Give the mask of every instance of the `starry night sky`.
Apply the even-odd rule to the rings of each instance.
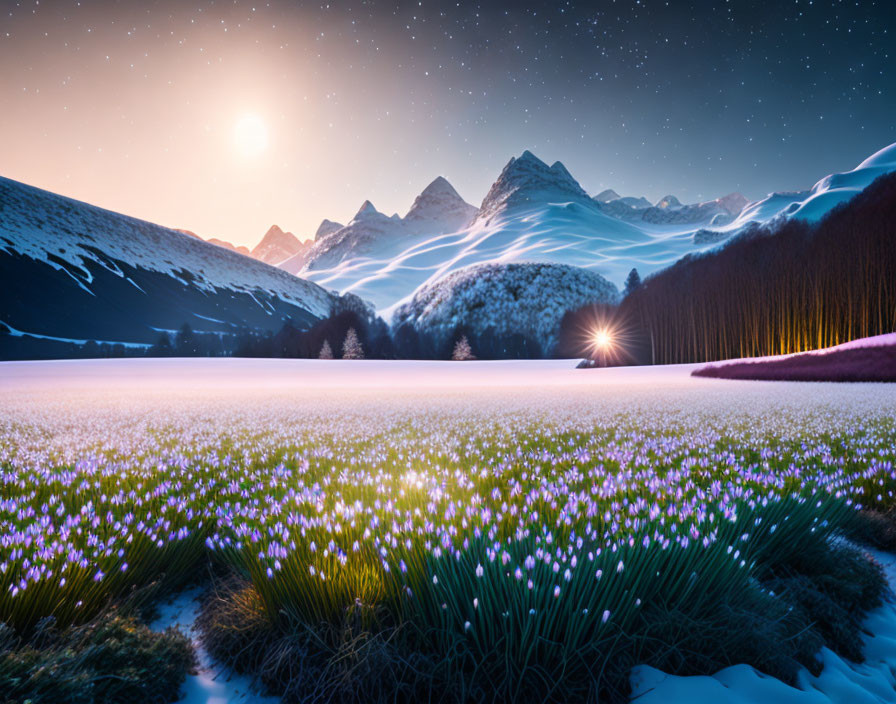
[[[653,201],[669,192],[686,201],[714,198],[737,189],[754,199],[772,190],[804,189],[829,172],[847,170],[896,138],[896,9],[892,1],[691,2],[640,0],[583,3],[287,2],[64,2],[4,2],[0,30],[0,174],[153,221],[244,244],[254,244],[274,221],[304,239],[324,217],[347,221],[367,197],[382,211],[404,213],[417,193],[438,174],[447,177],[467,200],[477,205],[507,160],[527,148],[549,163],[560,159],[591,194],[610,186],[623,195],[644,195]],[[268,149],[248,156],[235,145],[234,127],[246,114],[263,123]]]

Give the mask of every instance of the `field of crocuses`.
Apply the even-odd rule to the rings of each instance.
[[[804,640],[815,618],[796,619],[795,603],[771,587],[804,570],[805,557],[846,561],[835,538],[852,533],[860,508],[889,509],[896,489],[896,422],[891,388],[874,385],[755,384],[690,378],[685,371],[643,377],[569,371],[582,383],[537,385],[535,364],[512,386],[465,382],[462,375],[446,385],[366,389],[284,376],[282,384],[197,379],[159,366],[148,381],[76,384],[69,375],[44,385],[6,382],[0,418],[0,620],[23,634],[51,614],[59,625],[83,623],[112,601],[164,576],[173,582],[193,577],[210,561],[216,571],[233,573],[251,587],[272,630],[344,623],[350,612],[367,630],[400,629],[403,647],[429,656],[452,683],[451,697],[459,699],[592,698],[607,694],[620,671],[646,660],[687,673],[741,656],[764,666],[761,639],[793,637],[786,661],[805,662],[805,652],[828,642],[823,628],[809,644]],[[736,643],[715,645],[716,654],[688,653],[694,629],[719,630],[740,623]],[[786,677],[788,667],[769,661],[771,673]]]

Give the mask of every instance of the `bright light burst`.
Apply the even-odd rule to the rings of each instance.
[[[613,343],[613,334],[606,328],[595,331],[593,338],[594,346],[599,350],[607,350]]]

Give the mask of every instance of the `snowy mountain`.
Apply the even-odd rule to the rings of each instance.
[[[141,347],[157,341],[161,331],[175,331],[187,322],[195,331],[220,334],[246,329],[278,331],[286,321],[303,328],[328,315],[335,297],[316,285],[297,278],[277,268],[182,233],[31,187],[0,177],[0,273],[6,289],[0,327],[0,357],[28,342],[32,348],[68,340],[96,340]]]
[[[294,257],[281,263],[281,267],[291,272],[311,276],[314,270],[329,270],[342,266],[350,266],[353,261],[370,256],[385,257],[396,255],[422,237],[455,232],[469,224],[478,211],[475,207],[465,202],[447,180],[440,176],[427,186],[416,199],[404,219],[396,215],[388,216],[378,211],[370,201],[366,201],[348,224],[344,226],[329,220],[324,220],[318,230],[313,244],[303,257]]]
[[[300,252],[306,251],[310,247],[310,243],[303,243],[294,235],[290,232],[285,232],[275,224],[271,226],[262,239],[251,251],[250,255],[256,259],[275,266]]]
[[[380,244],[385,244],[405,236],[407,232],[401,219],[396,215],[388,216],[378,211],[370,201],[365,201],[356,214],[347,225],[316,240],[308,251],[303,265],[309,269],[319,269],[338,265],[348,259],[370,253]]]
[[[511,158],[485,197],[479,210],[475,223],[488,223],[496,216],[504,212],[553,201],[590,203],[590,197],[559,161],[549,167],[526,149],[519,158]]]
[[[896,170],[896,142],[880,150],[866,159],[851,171],[828,175],[820,180],[808,191],[770,193],[765,199],[751,203],[745,207],[733,224],[735,228],[752,221],[766,222],[777,217],[795,217],[810,221],[816,221],[837,205],[848,200],[871,184],[877,177]]]
[[[747,200],[741,193],[733,193],[715,200],[691,204],[682,204],[678,198],[673,195],[668,195],[662,198],[653,206],[645,197],[620,197],[610,190],[594,196],[594,201],[598,203],[602,211],[617,218],[636,223],[643,222],[654,224],[679,224],[708,226],[717,225],[725,225],[733,221],[747,204]]]
[[[594,196],[594,200],[601,203],[604,203],[616,200],[618,200],[620,197],[618,193],[611,189],[607,189]]]
[[[664,209],[677,208],[683,205],[676,196],[672,195],[667,195],[659,200],[654,206],[659,209]]]
[[[432,232],[442,233],[456,231],[469,224],[477,213],[477,208],[465,202],[449,182],[440,175],[417,197],[404,219],[404,224],[417,233],[422,234]]]
[[[319,226],[313,239],[316,241],[322,239],[326,236],[344,227],[344,225],[340,223],[326,219],[324,219]]]
[[[621,284],[633,265],[652,270],[666,262],[656,257],[668,245],[654,246],[654,239],[668,240],[672,235],[663,229],[658,236],[603,212],[601,204],[594,201],[559,161],[549,166],[528,151],[509,161],[486,195],[478,213],[466,227],[406,237],[403,225],[381,214],[375,221],[377,233],[367,232],[374,227],[357,216],[347,226],[315,243],[307,266],[300,275],[331,289],[349,291],[373,302],[386,317],[418,287],[461,267],[486,262],[542,261],[586,267],[610,275]],[[676,255],[694,251],[690,233],[679,238]]]
[[[543,353],[549,353],[555,345],[561,319],[566,312],[594,302],[614,303],[619,295],[615,286],[599,275],[577,267],[542,263],[523,263],[503,264],[491,263],[465,267],[417,290],[411,300],[396,309],[393,320],[394,325],[411,325],[444,344],[460,324],[479,334],[489,331],[491,337],[523,335],[538,343]]]
[[[642,220],[648,223],[725,225],[733,221],[748,203],[747,199],[740,193],[732,193],[715,200],[692,204],[683,205],[673,196],[667,196],[659,201],[657,205],[644,210],[641,216]]]
[[[378,221],[379,232],[373,233],[350,223],[347,227],[360,232],[326,243],[329,238],[341,234],[341,229],[322,237],[314,245],[321,255],[303,271],[284,262],[285,267],[329,288],[352,292],[374,303],[383,315],[389,316],[398,304],[409,300],[415,290],[465,266],[489,262],[538,261],[573,265],[593,270],[620,286],[633,266],[644,276],[674,263],[683,256],[715,247],[751,222],[766,222],[777,217],[817,218],[870,183],[878,175],[896,169],[896,144],[875,154],[852,171],[827,177],[805,192],[772,195],[753,204],[737,193],[701,203],[683,204],[673,196],[667,196],[653,205],[638,197],[621,197],[609,188],[592,199],[559,161],[550,166],[528,151],[509,161],[489,190],[472,222],[453,231],[406,237],[401,224],[383,214]]]
[[[644,197],[620,197],[619,202],[635,210],[643,210],[651,207],[650,201]]]

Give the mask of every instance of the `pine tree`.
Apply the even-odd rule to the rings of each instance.
[[[343,345],[342,354],[342,358],[349,360],[364,359],[363,348],[353,327],[348,329]]]
[[[452,357],[452,361],[468,361],[476,359],[466,336],[464,334],[455,345]]]
[[[641,278],[636,268],[633,268],[630,272],[626,280],[623,295],[627,296],[636,290],[641,286]]]
[[[319,359],[326,360],[332,360],[334,357],[331,347],[326,339],[321,348],[319,355]]]

